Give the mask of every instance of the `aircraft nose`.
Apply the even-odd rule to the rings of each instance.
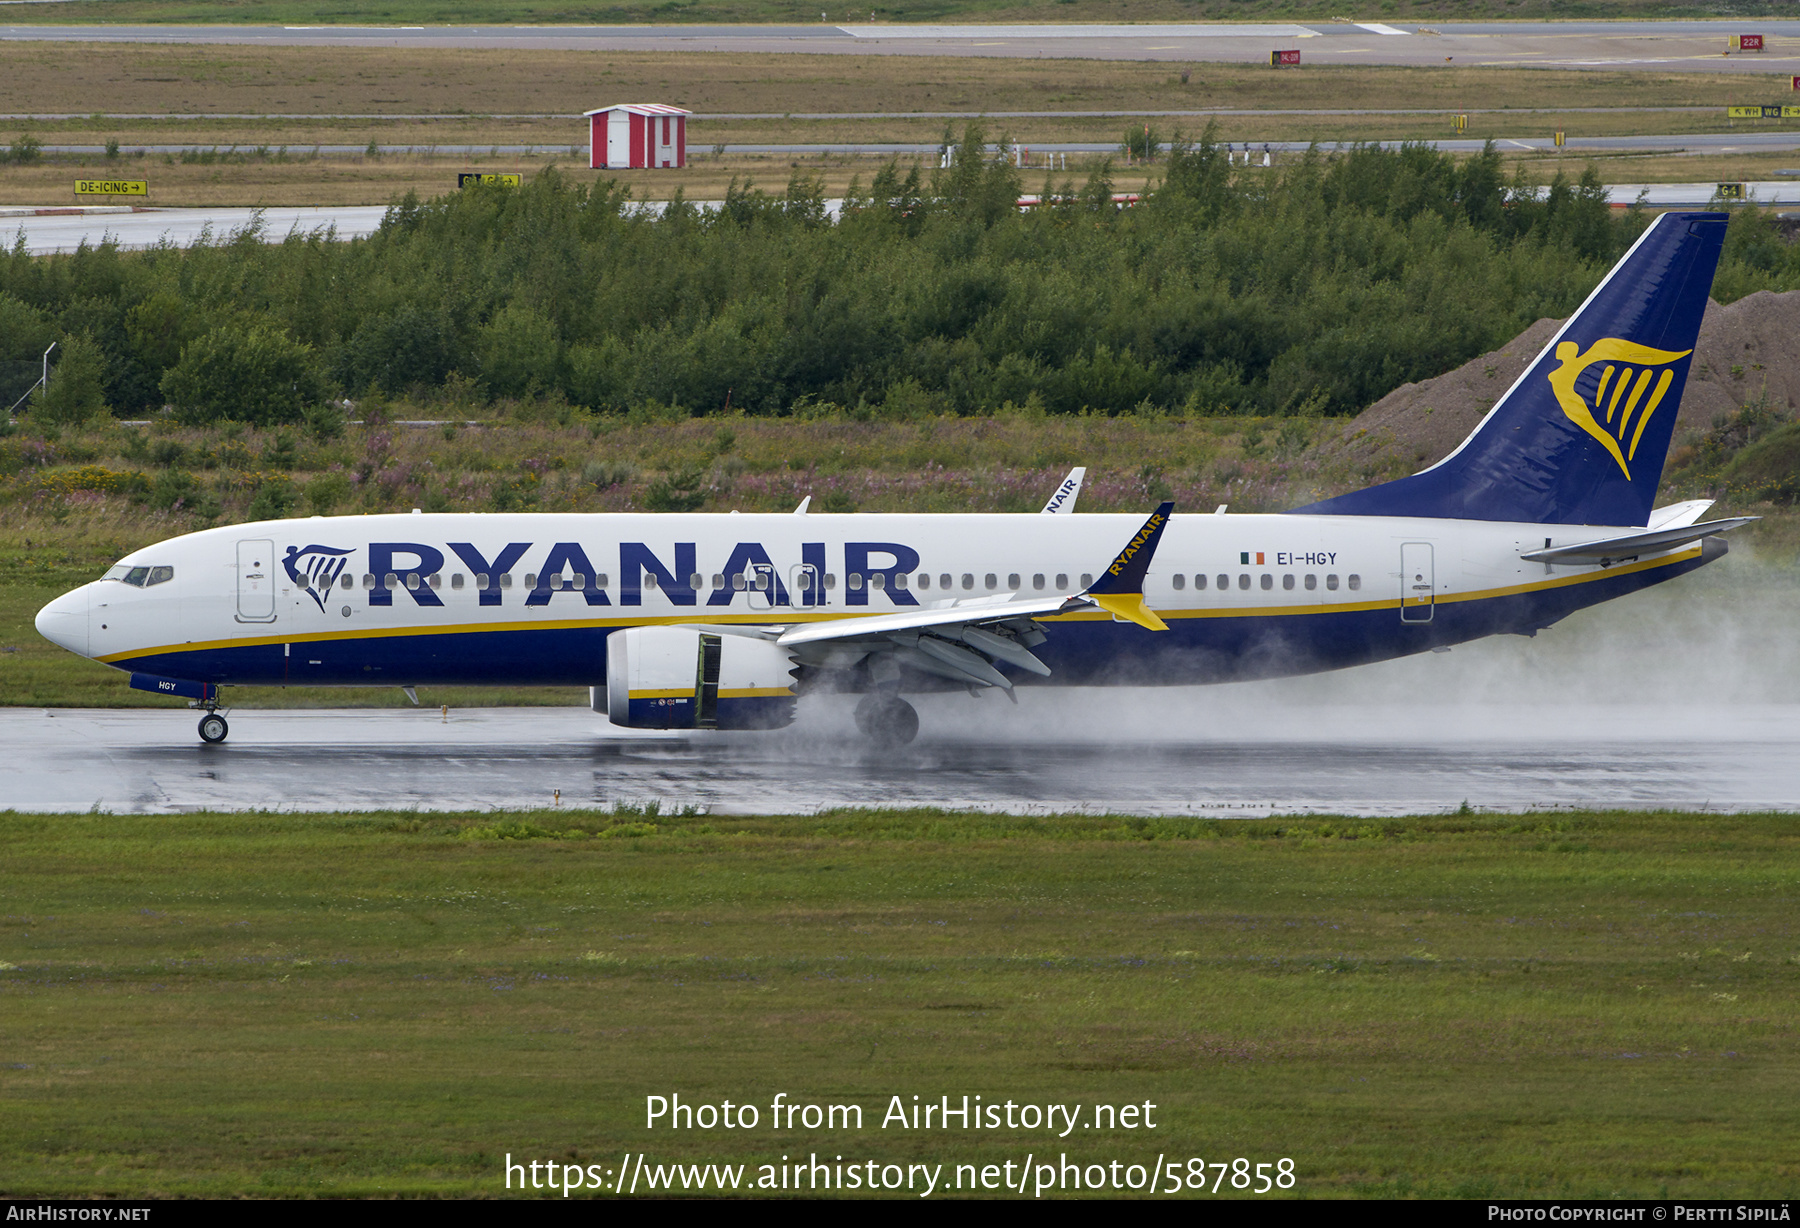
[[[61,647],[84,657],[89,655],[89,591],[86,585],[57,598],[41,609],[36,616],[35,625],[40,635]]]

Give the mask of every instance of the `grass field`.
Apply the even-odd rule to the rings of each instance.
[[[572,116],[578,136],[582,111],[623,98],[662,97],[707,115],[865,112],[1197,109],[1342,111],[1363,108],[1451,111],[1640,106],[1723,106],[1790,93],[1787,77],[1654,72],[1576,72],[1522,68],[1309,67],[1302,73],[1275,73],[1255,65],[1197,64],[1184,85],[1178,63],[1158,62],[756,54],[325,47],[268,47],[8,41],[0,44],[0,114],[212,113],[488,116],[525,113]]]
[[[1800,1182],[1792,1147],[1800,1082],[1800,967],[1793,817],[1607,814],[1240,822],[870,813],[755,819],[554,813],[507,816],[0,816],[1,1080],[9,1127],[0,1137],[0,1190],[7,1194],[503,1194],[502,1156],[615,1166],[620,1156],[755,1165],[815,1153],[852,1162],[998,1163],[1066,1154],[1082,1163],[1293,1158],[1299,1196],[1793,1197]],[[1156,1130],[919,1132],[879,1127],[890,1096],[1155,1106]],[[645,1130],[645,1096],[678,1093],[688,1102],[765,1105],[759,1130]],[[770,1130],[766,1107],[778,1092],[797,1102],[862,1105],[863,1130]]]
[[[201,0],[78,0],[25,6],[9,18],[14,24],[121,23],[163,22],[203,24],[606,24],[744,22],[807,24],[818,21],[820,10],[792,0],[577,0],[537,3],[532,0],[388,0],[376,5],[279,0],[238,0],[214,4]],[[1709,4],[1661,4],[1646,0],[1374,0],[1359,10],[1321,0],[1055,0],[891,0],[886,5],[829,9],[831,22],[893,21],[1038,22],[1220,21],[1371,20],[1387,21],[1701,17],[1710,18],[1788,13],[1772,0],[1717,0]]]
[[[587,153],[581,110],[620,98],[672,99],[706,116],[690,124],[690,166],[684,170],[613,173],[643,196],[718,199],[735,176],[778,189],[796,168],[820,176],[833,195],[877,170],[881,157],[720,154],[720,147],[739,144],[934,143],[963,124],[921,112],[1079,111],[1100,116],[994,118],[988,135],[1026,143],[1118,141],[1132,121],[1115,113],[1144,110],[1241,111],[1219,118],[1218,139],[1233,141],[1393,141],[1451,136],[1451,114],[1469,113],[1471,138],[1545,137],[1562,128],[1578,146],[1562,155],[1518,155],[1532,177],[1581,171],[1583,138],[1629,133],[1730,131],[1724,106],[1778,97],[1787,79],[1683,74],[1578,73],[1522,69],[1333,68],[1290,75],[1239,65],[1200,65],[1183,84],[1177,65],[1102,61],[633,53],[10,43],[0,44],[0,113],[69,117],[17,121],[15,134],[51,145],[121,146],[120,158],[50,156],[0,165],[0,204],[71,204],[74,179],[102,175],[148,179],[153,205],[385,204],[405,192],[438,195],[469,167],[531,172],[552,163],[581,168]],[[1759,178],[1785,168],[1793,153],[1601,156],[1608,178],[1650,181]],[[371,145],[421,149],[387,157],[314,155],[315,145]],[[1148,120],[1163,139],[1205,130],[1204,116]],[[529,154],[438,155],[437,146],[534,145]],[[1153,182],[1158,168],[1118,166],[1114,174],[1120,191]],[[198,156],[133,153],[159,144],[191,147]],[[1079,179],[1104,155],[1072,157],[1068,171]],[[1639,107],[1705,107],[1704,111],[1638,111]]]

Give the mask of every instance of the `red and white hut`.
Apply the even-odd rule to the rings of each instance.
[[[684,166],[686,145],[685,121],[690,111],[664,104],[617,104],[584,113],[590,119],[590,168],[678,168]]]

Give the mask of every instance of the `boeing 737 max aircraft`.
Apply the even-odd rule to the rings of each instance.
[[[807,515],[667,514],[417,514],[283,520],[214,528],[149,546],[41,610],[36,627],[58,645],[131,673],[131,686],[194,701],[205,741],[222,741],[221,688],[236,685],[337,686],[584,684],[613,723],[637,728],[763,730],[790,723],[798,696],[823,688],[861,692],[857,724],[880,743],[906,743],[918,730],[906,693],[951,689],[1012,694],[1016,685],[1195,684],[1328,670],[1407,655],[1499,633],[1531,634],[1580,609],[1677,577],[1725,554],[1721,533],[1746,520],[1699,521],[1708,501],[1652,508],[1727,221],[1721,213],[1665,213],[1654,222],[1456,452],[1422,473],[1277,515],[1174,515],[1166,503],[1147,518],[1113,515]],[[1066,511],[1080,482],[1077,472],[1044,511]]]

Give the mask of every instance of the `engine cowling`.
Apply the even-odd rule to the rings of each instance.
[[[793,661],[789,651],[765,640],[672,627],[643,627],[614,632],[607,640],[607,715],[615,725],[643,729],[681,729],[764,730],[784,727],[794,720]]]

